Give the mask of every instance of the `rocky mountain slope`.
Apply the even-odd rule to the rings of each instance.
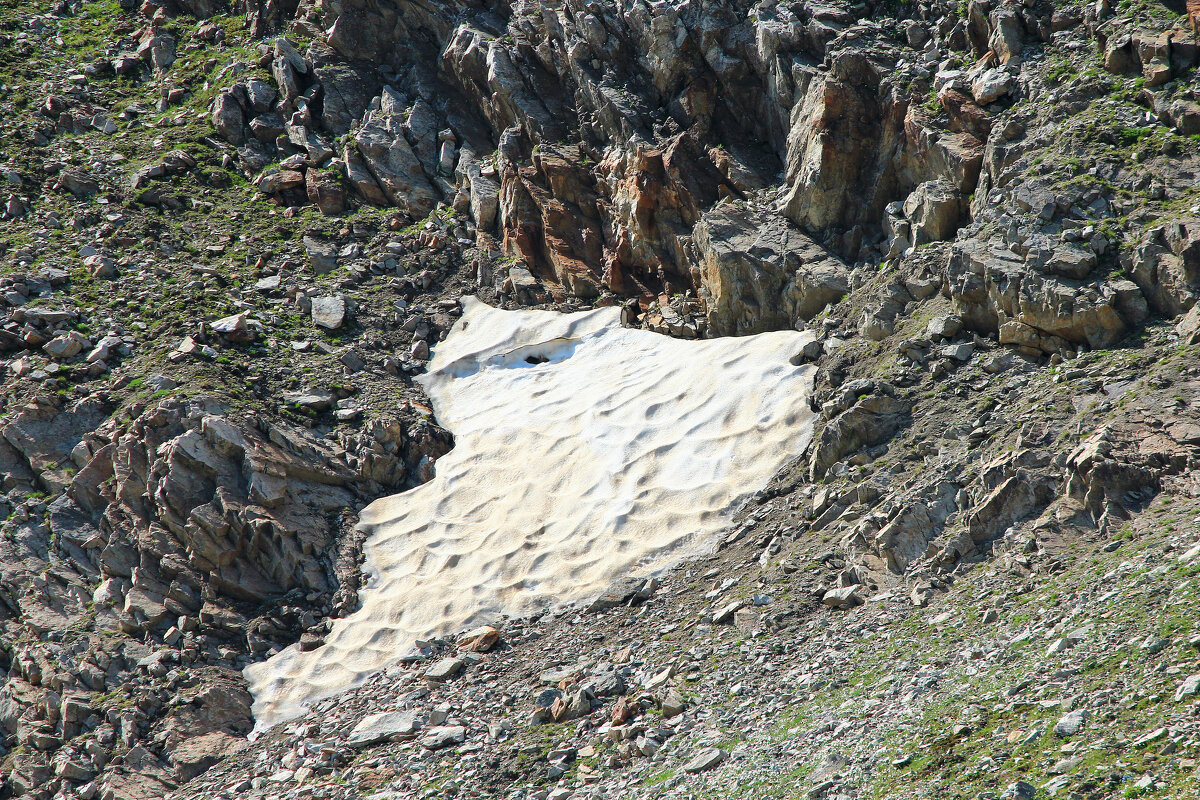
[[[1200,481],[1200,96],[1197,9],[1153,0],[814,3],[735,0],[363,0],[344,2],[0,0],[0,669],[0,795],[51,798],[230,797],[522,797],[1091,798],[1200,796]],[[452,445],[414,381],[470,294],[505,308],[622,306],[625,323],[684,339],[798,328],[818,333],[794,361],[818,365],[814,443],[747,506],[716,553],[653,581],[619,582],[597,601],[427,644],[353,691],[255,739],[243,669],[293,643],[319,649],[331,622],[357,608],[361,538],[354,523],[366,502],[423,483]]]

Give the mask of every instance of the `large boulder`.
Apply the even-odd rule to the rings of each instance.
[[[850,290],[845,266],[786,219],[774,213],[724,203],[706,214],[695,229],[694,239],[699,258],[702,287],[708,294],[709,324],[718,335],[743,335],[791,327],[799,320],[811,319]]]
[[[425,218],[442,197],[424,172],[419,159],[405,136],[407,104],[403,96],[386,86],[379,99],[379,105],[368,112],[361,127],[355,137],[355,144],[363,165],[374,179],[390,203],[403,209],[415,218]],[[366,195],[374,194],[368,189]],[[351,178],[352,184],[359,185]]]
[[[1192,307],[1200,296],[1200,220],[1191,219],[1171,222],[1151,229],[1145,241],[1131,252],[1122,253],[1122,264],[1145,295],[1154,311],[1168,317],[1178,316]]]
[[[990,49],[994,52],[1001,63],[1006,64],[1019,56],[1023,45],[1022,40],[1023,23],[1014,8],[1004,6],[993,11],[990,18],[992,32],[989,41]]]
[[[211,121],[218,134],[231,144],[238,145],[243,144],[246,140],[246,127],[245,112],[234,93],[230,91],[223,91],[218,94],[214,100],[212,110]]]
[[[966,206],[965,198],[954,186],[943,180],[934,180],[920,184],[905,201],[903,207],[905,217],[910,221],[912,244],[917,246],[932,241],[942,241],[952,238],[958,227]]]

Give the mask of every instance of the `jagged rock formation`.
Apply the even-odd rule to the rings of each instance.
[[[92,784],[101,796],[127,797],[159,795],[241,747],[251,726],[250,697],[238,672],[239,653],[267,655],[306,631],[320,638],[323,618],[354,606],[358,565],[345,531],[362,499],[406,485],[420,460],[445,450],[444,439],[394,421],[377,423],[336,445],[277,422],[230,419],[219,403],[167,401],[144,410],[133,406],[117,417],[98,399],[67,405],[45,397],[13,414],[0,431],[6,482],[42,487],[58,495],[51,502],[32,500],[10,509],[7,538],[0,542],[0,622],[4,631],[9,679],[0,691],[0,724],[24,751],[14,762],[9,784],[22,793],[36,793],[51,777]],[[104,771],[115,739],[128,748],[117,771]],[[155,679],[171,676],[175,699],[168,703]],[[275,609],[250,620],[237,608]],[[137,702],[136,710],[122,710],[121,696]],[[89,735],[86,747],[71,744],[81,734]],[[137,744],[152,741],[159,756]],[[155,649],[137,639],[165,644]]]
[[[1075,199],[1025,181],[1013,192],[1014,167],[1043,135],[1029,112],[995,117],[1016,99],[1037,101],[1048,89],[1023,66],[1030,50],[1082,23],[1102,42],[1109,71],[1142,70],[1151,86],[1196,64],[1195,36],[1175,30],[1168,39],[1114,32],[1114,22],[1042,3],[1024,7],[973,1],[964,15],[928,10],[925,20],[879,21],[837,8],[771,3],[566,4],[550,9],[533,2],[499,10],[447,3],[435,9],[397,1],[356,9],[298,6],[293,31],[308,25],[331,32],[302,55],[282,38],[264,56],[279,87],[278,94],[254,80],[233,86],[214,103],[214,120],[252,176],[275,154],[310,171],[334,163],[363,202],[398,206],[419,220],[440,202],[472,214],[477,232],[495,235],[502,250],[579,296],[697,290],[706,302],[713,333],[749,333],[805,321],[840,296],[842,260],[853,262],[906,255],[927,242],[951,239],[966,222],[972,226],[945,266],[944,281],[969,326],[1032,353],[1111,345],[1145,320],[1148,304],[1159,313],[1178,314],[1190,307],[1197,276],[1167,264],[1157,278],[1159,252],[1166,249],[1178,260],[1193,240],[1182,227],[1173,244],[1148,245],[1125,271],[1135,281],[1102,277],[1114,260],[1110,238],[1094,229],[1059,243],[1052,239],[1113,213],[1095,189]],[[1014,215],[1033,214],[1034,232],[1014,235],[1002,229]],[[267,172],[272,189],[304,184],[299,171],[286,182]],[[769,206],[782,217],[764,227],[760,221]],[[731,258],[730,252],[757,246],[763,253]],[[251,143],[254,122],[271,134]],[[1185,119],[1189,101],[1177,101],[1175,116]],[[340,151],[332,137],[351,134]],[[285,134],[269,121],[286,117]]]
[[[903,54],[886,40],[886,28],[840,9],[777,5],[674,3],[652,9],[638,2],[606,7],[571,2],[549,11],[533,4],[495,10],[448,4],[433,11],[415,3],[381,3],[359,10],[299,7],[298,17],[331,34],[302,58],[285,42],[263,56],[280,86],[278,110],[254,110],[241,83],[219,97],[212,110],[220,133],[242,148],[242,161],[252,173],[261,168],[263,149],[299,154],[315,169],[336,155],[356,193],[367,202],[395,204],[420,218],[439,200],[471,211],[480,230],[497,233],[505,250],[580,295],[606,289],[630,295],[661,287],[696,289],[712,285],[696,275],[693,229],[714,204],[778,186],[779,213],[845,259],[865,258],[882,233],[883,208],[921,186],[941,186],[937,210],[912,208],[921,237],[947,238],[960,222],[953,211],[974,190],[984,157],[979,131],[946,130],[911,98],[915,64],[898,71]],[[968,53],[962,25],[934,34]],[[958,116],[988,117],[967,98],[957,104]],[[335,155],[332,138],[353,129],[351,144]],[[266,145],[247,144],[256,119]],[[930,31],[911,29],[910,40],[929,41]],[[287,116],[285,136],[267,122]],[[391,84],[372,100],[371,85]]]

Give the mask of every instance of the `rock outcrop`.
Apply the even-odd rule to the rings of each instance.
[[[8,491],[40,484],[56,496],[51,501],[28,501],[10,511],[0,552],[0,629],[5,637],[10,676],[0,695],[0,727],[32,752],[12,770],[11,780],[36,794],[31,782],[53,758],[57,776],[76,783],[97,779],[98,791],[113,797],[159,796],[243,747],[253,723],[244,678],[234,667],[279,649],[305,631],[324,631],[322,618],[354,605],[358,562],[344,531],[363,499],[409,484],[417,462],[445,451],[445,441],[395,421],[373,423],[356,437],[334,445],[283,423],[230,418],[218,403],[169,401],[144,409],[135,405],[116,417],[104,402],[94,399],[66,405],[46,398],[17,411],[0,430],[0,456]],[[117,768],[105,770],[115,738],[126,751]],[[161,694],[163,680],[177,693],[169,704]],[[238,610],[260,610],[254,619]],[[139,710],[123,710],[126,699]]]
[[[970,76],[939,78],[944,115],[913,103],[912,81],[928,81],[929,73],[884,36],[881,25],[838,8],[764,7],[749,15],[733,7],[672,3],[650,9],[634,3],[599,9],[576,1],[554,9],[521,6],[496,14],[450,3],[437,9],[401,2],[364,11],[308,9],[301,12],[329,34],[302,54],[282,38],[262,58],[270,63],[279,101],[241,82],[218,97],[213,116],[222,136],[241,147],[247,173],[256,174],[259,153],[299,157],[301,170],[318,168],[331,157],[358,201],[399,207],[418,220],[441,204],[470,213],[477,233],[497,236],[504,251],[579,297],[605,292],[643,296],[701,288],[705,254],[692,241],[712,241],[711,226],[702,222],[722,198],[744,199],[771,189],[779,213],[820,246],[848,262],[951,238],[970,213],[967,202],[982,174],[992,104],[1021,91],[1013,75],[1024,33],[1041,11],[983,16],[974,28],[983,42],[994,42],[1005,66],[981,72],[974,101],[955,86],[970,91]],[[718,308],[713,332],[748,332],[810,316],[821,290],[808,299],[772,300],[764,307],[771,321],[739,327],[736,310]],[[959,53],[974,47],[960,27],[914,38]],[[283,135],[264,135],[256,150],[246,126],[272,132],[272,114],[285,120]],[[890,203],[902,203],[903,231],[884,213]],[[265,189],[287,201],[283,183],[272,179]],[[320,206],[336,214],[337,202]]]

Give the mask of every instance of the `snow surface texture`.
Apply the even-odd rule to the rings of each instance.
[[[358,683],[403,655],[420,638],[450,635],[465,628],[600,593],[617,577],[658,571],[685,556],[711,549],[736,507],[806,446],[813,426],[808,404],[814,368],[793,366],[791,360],[812,335],[785,331],[740,338],[684,341],[621,326],[617,307],[567,315],[542,311],[500,311],[470,297],[463,316],[436,350],[423,382],[440,423],[455,435],[455,448],[436,462],[436,477],[421,487],[371,503],[359,517],[369,534],[365,549],[367,576],[359,611],[335,622],[324,646],[306,653],[294,646],[247,670],[259,730],[300,714],[307,705]]]

